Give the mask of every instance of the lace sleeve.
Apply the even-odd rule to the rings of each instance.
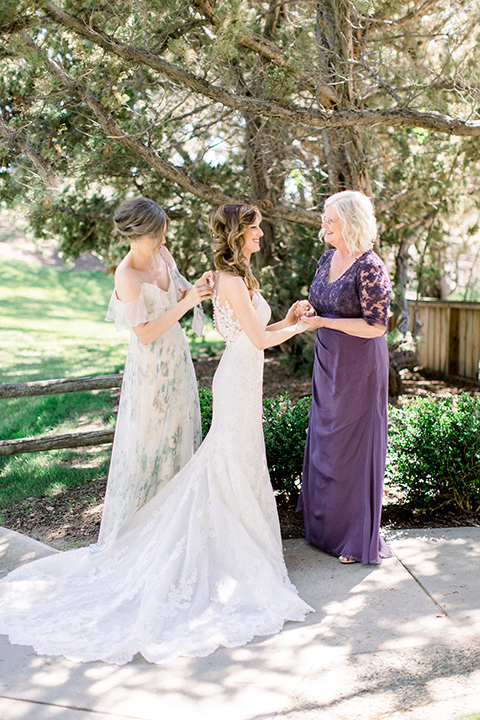
[[[380,259],[375,259],[375,261],[364,265],[361,270],[359,276],[359,294],[363,318],[370,325],[379,324],[387,326],[388,322],[390,298],[392,290],[386,269]]]
[[[114,322],[116,330],[119,331],[132,328],[148,321],[148,312],[142,292],[137,299],[128,303],[121,302],[117,297],[115,291],[113,291],[110,301],[105,320]]]

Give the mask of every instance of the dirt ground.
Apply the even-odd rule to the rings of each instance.
[[[90,482],[88,486],[57,493],[47,498],[30,498],[2,513],[4,526],[25,534],[59,549],[65,549],[96,542],[101,516],[106,483],[106,477]],[[446,510],[425,516],[410,509],[392,504],[386,504],[383,515],[382,527],[430,527],[480,525],[480,516]],[[298,376],[286,368],[277,354],[267,354],[264,376],[264,397],[274,397],[288,392],[293,402],[310,394],[310,378]],[[403,375],[403,398],[418,395],[454,393],[465,391],[480,396],[480,385],[453,379],[446,380],[432,374],[404,370]],[[302,537],[303,523],[295,514],[293,507],[278,505],[283,538]],[[201,358],[195,362],[196,372],[201,385],[209,387],[219,358]]]

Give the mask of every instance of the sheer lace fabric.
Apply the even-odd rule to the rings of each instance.
[[[268,475],[262,429],[262,383],[263,355],[241,330],[225,349],[213,382],[214,400],[212,428],[198,451],[186,466],[125,524],[114,543],[104,548],[98,545],[54,555],[17,569],[0,583],[0,632],[8,634],[13,643],[33,645],[38,653],[63,655],[74,661],[102,660],[119,664],[127,663],[138,651],[150,662],[159,663],[180,655],[205,657],[221,645],[231,647],[245,644],[255,636],[278,632],[286,620],[302,621],[311,608],[301,600],[289,580],[283,558],[279,524],[274,497]],[[264,325],[269,320],[269,307],[259,294],[255,296],[256,312]],[[216,302],[218,328],[223,332],[223,311]]]
[[[225,341],[227,347],[233,343],[239,337],[242,332],[242,328],[238,320],[234,317],[234,313],[228,300],[221,304],[218,292],[214,287],[213,309],[214,321],[217,331],[221,334]],[[259,293],[255,293],[252,299],[252,303],[255,309],[261,301],[261,297]]]
[[[130,517],[185,465],[201,443],[201,421],[196,378],[186,337],[179,323],[175,323],[168,331],[148,345],[143,345],[131,329],[120,399],[99,540],[111,542],[125,521]],[[153,284],[142,282],[139,298],[132,303],[122,303],[113,291],[106,319],[115,321],[117,330],[160,317],[177,303],[177,290],[169,267],[170,284],[167,292]]]
[[[331,315],[339,317],[362,317],[370,326],[376,323],[388,325],[389,299],[391,292],[391,286],[387,271],[381,259],[372,251],[366,252],[353,263],[340,278],[332,282],[328,283],[328,274],[332,258],[335,251],[331,249],[323,253],[318,263],[316,273],[310,289],[309,300],[319,315]]]

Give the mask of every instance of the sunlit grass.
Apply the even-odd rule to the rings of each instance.
[[[0,268],[0,294],[2,305],[0,357],[0,382],[15,382],[117,372],[123,366],[128,342],[128,333],[116,333],[113,323],[106,323],[104,319],[114,280],[98,271],[75,271],[18,262],[4,262]]]
[[[0,383],[6,383],[114,373],[123,368],[128,342],[128,333],[117,333],[113,324],[103,321],[114,281],[99,271],[76,271],[21,262],[3,262],[0,268],[0,294],[2,306],[0,356]],[[7,439],[75,432],[85,428],[97,429],[114,427],[118,393],[114,391],[96,391],[0,400],[0,438]],[[0,458],[0,508],[30,497],[48,495],[107,475],[111,446],[102,447],[32,453]]]
[[[52,497],[59,492],[73,488],[93,480],[106,476],[108,471],[110,452],[103,446],[96,448],[87,448],[58,450],[14,456],[10,458],[2,458],[0,504],[0,519],[2,509],[22,500],[33,497],[48,496]]]

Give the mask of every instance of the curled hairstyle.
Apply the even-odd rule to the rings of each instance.
[[[334,207],[342,226],[342,234],[349,254],[362,253],[371,250],[377,237],[377,228],[374,207],[370,198],[358,191],[343,191],[333,195],[326,200],[325,207]],[[321,229],[319,236],[323,240],[325,231]]]
[[[165,212],[157,203],[150,199],[142,197],[138,197],[124,202],[117,210],[114,215],[114,226],[113,237],[119,244],[130,243],[137,238],[142,236],[151,235],[154,239],[153,254],[156,254],[159,247],[163,242],[168,226],[168,218]]]
[[[251,270],[248,262],[243,252],[244,241],[243,232],[260,218],[260,211],[254,206],[239,204],[227,204],[215,208],[209,215],[209,225],[213,241],[213,252],[215,268],[220,271],[242,277],[249,291],[259,289],[259,284]]]

